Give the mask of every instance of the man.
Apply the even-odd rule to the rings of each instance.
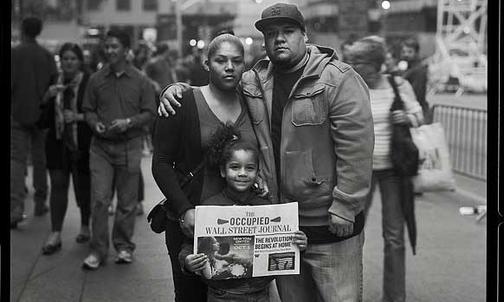
[[[148,77],[153,80],[156,88],[156,95],[160,92],[161,88],[169,84],[176,82],[177,80],[174,67],[169,56],[169,46],[165,43],[159,43],[156,47],[156,52],[154,57],[148,61],[145,67],[145,72]]]
[[[412,86],[417,99],[421,106],[422,107],[425,123],[428,124],[432,122],[432,115],[426,97],[428,66],[422,63],[419,56],[419,44],[417,40],[413,38],[409,38],[401,43],[401,59],[407,62],[407,69],[402,76],[409,81]]]
[[[94,133],[90,148],[91,191],[92,205],[92,236],[90,244],[91,254],[83,261],[83,267],[92,270],[97,269],[107,258],[109,244],[108,219],[108,208],[111,202],[114,186],[117,191],[117,206],[112,233],[112,239],[114,247],[117,252],[116,263],[131,263],[135,245],[131,240],[134,232],[135,216],[138,194],[138,186],[142,153],[142,127],[152,120],[155,114],[154,92],[152,86],[147,77],[127,62],[126,57],[130,47],[130,37],[122,31],[109,31],[106,38],[105,47],[108,64],[91,76],[84,96],[83,109],[87,121]]]
[[[35,204],[34,215],[39,217],[48,211],[46,203],[48,185],[47,181],[45,147],[45,139],[46,131],[37,126],[41,113],[40,107],[49,86],[57,77],[57,68],[52,54],[37,43],[36,38],[42,30],[42,21],[35,17],[28,17],[22,21],[21,30],[21,43],[11,50],[11,138],[10,189],[11,203],[10,218],[11,228],[16,228],[18,223],[23,219],[24,201],[26,196],[25,185],[25,173],[27,165],[28,153],[30,149],[33,166],[33,184],[35,189],[34,200]]]
[[[362,284],[362,252],[365,196],[369,192],[372,167],[372,154],[374,142],[373,124],[367,87],[360,76],[349,66],[337,60],[333,49],[306,44],[307,39],[303,17],[295,5],[279,3],[265,9],[255,25],[264,35],[266,52],[270,60],[260,60],[251,71],[244,73],[241,84],[262,153],[261,176],[266,181],[273,199],[279,202],[299,202],[299,226],[308,236],[308,246],[301,259],[300,275],[277,276],[276,281],[282,301],[360,301]],[[171,94],[179,91],[175,87],[162,95],[160,113],[167,115],[166,109],[172,110],[169,101],[176,103]]]

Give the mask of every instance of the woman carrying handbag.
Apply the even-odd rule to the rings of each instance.
[[[386,49],[382,38],[374,36],[364,38],[357,41],[351,46],[344,61],[351,65],[362,77],[369,88],[375,135],[375,142],[373,156],[373,168],[372,185],[366,209],[366,215],[370,209],[373,195],[376,185],[380,186],[382,206],[382,222],[384,245],[383,302],[402,302],[406,301],[405,280],[405,255],[404,224],[408,224],[408,231],[414,231],[413,190],[411,179],[418,167],[418,150],[415,152],[410,135],[408,143],[409,127],[417,127],[423,123],[422,109],[416,99],[410,83],[399,77],[390,77],[380,72],[386,56]],[[410,232],[410,242],[415,253],[416,235]],[[397,155],[398,151],[403,152],[413,151],[399,159]]]

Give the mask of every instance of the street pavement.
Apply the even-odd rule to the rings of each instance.
[[[137,218],[133,241],[137,244],[133,263],[129,265],[118,265],[113,262],[114,253],[112,246],[107,265],[93,272],[81,270],[81,264],[88,252],[88,246],[74,242],[79,230],[80,220],[73,193],[70,193],[69,206],[62,233],[63,246],[59,252],[50,256],[41,255],[41,248],[50,231],[50,217],[33,217],[33,195],[30,167],[27,183],[30,190],[26,205],[27,218],[15,230],[11,230],[10,301],[30,302],[91,301],[115,302],[142,301],[173,301],[174,297],[169,258],[164,243],[164,235],[152,233],[147,223],[146,214]],[[406,246],[407,264],[406,285],[408,302],[484,302],[486,293],[486,218],[477,223],[474,216],[461,216],[458,211],[459,207],[481,203],[472,196],[463,195],[457,192],[426,193],[416,199],[418,234],[417,256],[413,256],[408,241]],[[377,190],[365,229],[364,262],[364,302],[381,301],[383,249],[383,240],[381,234],[381,204]],[[153,179],[150,171],[151,157],[144,157],[142,167],[145,183],[145,195],[144,208],[147,213],[162,196]],[[468,192],[477,185],[466,180],[463,184]],[[278,302],[278,296],[270,300]]]

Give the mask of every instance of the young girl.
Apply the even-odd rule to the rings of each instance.
[[[217,205],[221,206],[244,205],[260,205],[271,204],[268,200],[259,196],[254,187],[258,173],[258,163],[259,151],[255,145],[241,139],[238,131],[228,125],[217,130],[212,139],[207,157],[208,164],[219,166],[221,176],[226,182],[226,188],[218,194],[203,201],[202,205]],[[269,284],[273,280],[273,276],[222,280],[214,280],[208,279],[216,274],[215,265],[211,266],[209,262],[221,261],[238,264],[242,267],[243,275],[251,274],[250,270],[251,264],[245,259],[241,259],[237,254],[222,253],[219,242],[213,237],[207,238],[211,244],[205,244],[212,247],[212,251],[208,253],[193,254],[193,244],[189,239],[185,242],[179,255],[180,264],[185,270],[201,276],[208,286],[207,302],[230,301],[250,301],[265,302],[269,301]],[[301,230],[294,233],[293,243],[298,245],[301,251],[305,249],[307,244],[307,237]]]

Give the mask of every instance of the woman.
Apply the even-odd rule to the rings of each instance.
[[[89,160],[89,149],[92,132],[85,120],[81,108],[85,89],[90,75],[83,71],[84,56],[80,47],[73,43],[65,43],[61,48],[59,54],[61,62],[61,71],[55,84],[50,86],[44,98],[47,102],[44,110],[46,125],[49,129],[46,139],[46,147],[47,167],[49,171],[51,185],[50,206],[52,231],[42,249],[44,255],[52,254],[61,248],[61,231],[68,204],[68,194],[70,175],[72,176],[74,191],[77,203],[80,209],[81,219],[81,229],[75,240],[79,243],[87,242],[90,238],[89,222],[90,218],[90,183]]]
[[[192,237],[194,224],[194,206],[211,196],[220,192],[225,186],[225,180],[220,177],[218,168],[203,167],[198,173],[194,170],[201,164],[213,133],[224,124],[231,123],[240,131],[244,140],[257,144],[256,138],[243,100],[235,89],[244,70],[244,49],[239,38],[229,34],[223,34],[212,40],[208,48],[208,58],[205,62],[205,67],[209,72],[209,84],[204,86],[187,91],[182,95],[184,104],[174,117],[166,118],[157,118],[154,131],[152,171],[156,182],[168,201],[166,207],[170,217],[165,233],[167,246],[171,261],[175,289],[176,301],[206,301],[207,286],[196,276],[182,273],[178,257],[184,236]],[[185,176],[194,171],[193,180],[182,190],[177,179]]]
[[[405,111],[401,110],[390,112],[390,108],[394,99],[394,93],[387,76],[379,72],[386,59],[386,49],[382,40],[375,36],[361,39],[355,42],[350,48],[345,61],[353,67],[362,77],[369,88],[372,113],[374,123],[375,141],[373,156],[373,168],[372,185],[365,211],[366,215],[371,205],[373,193],[378,183],[380,187],[382,206],[382,219],[384,243],[384,256],[383,301],[405,301],[405,257],[404,228],[405,220],[401,205],[404,200],[413,194],[411,187],[406,191],[403,182],[403,177],[397,175],[392,166],[390,155],[390,144],[392,124],[407,124],[412,127],[416,127],[423,123],[422,109],[416,99],[411,85],[405,80],[399,77],[393,77],[405,106]]]

